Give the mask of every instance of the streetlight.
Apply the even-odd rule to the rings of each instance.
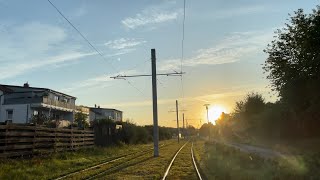
[[[208,108],[210,105],[211,104],[204,104],[205,108],[206,106],[207,114],[207,119],[209,131],[209,141],[210,139],[211,129],[210,128],[209,121]]]
[[[207,114],[207,121],[209,125],[209,119],[208,110],[208,106],[209,108],[210,104],[204,104],[205,108],[206,106]]]

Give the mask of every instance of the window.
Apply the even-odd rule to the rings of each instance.
[[[38,115],[40,113],[36,110],[34,110],[33,113],[34,116]]]
[[[59,99],[59,97],[55,95],[54,98],[55,101],[58,101]]]
[[[7,115],[7,120],[12,120],[13,118],[13,110],[8,110],[6,111]]]

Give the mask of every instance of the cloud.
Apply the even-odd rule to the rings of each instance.
[[[73,52],[69,52],[71,53],[67,53],[51,57],[50,58],[41,60],[42,59],[36,60],[34,60],[23,63],[19,63],[13,62],[15,63],[10,63],[0,67],[0,79],[5,79],[17,76],[36,69],[44,67],[48,67],[50,65],[57,65],[59,68],[59,64],[67,63],[68,62],[75,61],[79,59],[87,56],[96,55],[96,53],[87,53]]]
[[[105,55],[107,57],[113,57],[122,55],[127,54],[137,49],[131,48],[128,49],[122,49],[117,51],[117,52]]]
[[[123,71],[118,73],[110,74],[108,75],[104,74],[94,77],[76,82],[71,84],[70,87],[67,87],[60,90],[60,91],[68,93],[78,91],[85,89],[87,90],[89,88],[100,87],[102,88],[107,86],[109,85],[105,84],[102,87],[102,83],[113,81],[114,80],[109,77],[120,75],[119,74],[123,75],[126,74],[130,74],[137,73],[137,71],[133,70],[129,70],[127,71]]]
[[[210,13],[209,17],[211,18],[218,19],[228,18],[232,18],[245,15],[249,15],[259,13],[268,11],[269,13],[270,11],[270,8],[262,5],[248,5],[246,6],[241,6],[230,8],[225,8],[222,10],[215,11],[211,13]],[[275,11],[276,10],[271,10],[271,11]],[[208,16],[207,14],[206,16]]]
[[[140,45],[144,43],[146,43],[146,41],[144,40],[139,40],[132,38],[119,38],[121,39],[112,40],[105,43],[104,45],[111,49],[121,50],[126,48],[130,48]]]
[[[166,1],[166,2],[157,6],[150,6],[144,9],[141,13],[137,13],[137,14],[131,17],[127,17],[120,22],[126,27],[130,29],[135,29],[141,27],[143,27],[149,25],[153,25],[167,22],[175,20],[179,17],[182,13],[181,9],[172,9],[172,6],[177,2],[173,1]]]
[[[191,67],[201,65],[216,65],[220,64],[233,63],[239,61],[245,57],[258,53],[262,52],[263,47],[272,39],[272,30],[268,31],[262,31],[240,32],[235,32],[226,37],[215,45],[211,47],[200,49],[195,52],[193,56],[186,58],[183,62],[183,66]],[[159,70],[161,71],[174,70],[179,69],[181,63],[180,59],[169,59],[159,63]]]
[[[83,50],[79,47],[72,45],[72,41],[69,37],[67,32],[62,27],[36,22],[28,22],[28,23],[17,25],[13,23],[12,24],[8,23],[7,27],[7,31],[0,32],[0,38],[2,42],[0,45],[0,59],[1,63],[0,70],[0,79],[12,78],[16,76],[24,74],[31,71],[52,65],[59,67],[65,64],[79,60],[85,57],[94,55],[97,53],[91,53]]]

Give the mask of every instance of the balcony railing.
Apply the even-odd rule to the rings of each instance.
[[[51,99],[45,96],[37,96],[37,94],[36,93],[26,92],[24,93],[20,93],[6,94],[4,97],[4,104],[39,104],[41,103],[59,107],[71,109],[75,109],[75,107],[74,102],[67,102]]]
[[[75,105],[71,104],[72,103],[63,102],[56,100],[50,99],[46,97],[43,97],[43,99],[42,103],[54,106],[66,108],[71,109],[75,109]]]

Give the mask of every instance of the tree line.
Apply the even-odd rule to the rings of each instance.
[[[200,130],[200,134],[206,136],[210,132],[214,135],[222,135],[228,137],[234,137],[259,136],[273,138],[286,138],[319,137],[320,133],[319,129],[320,125],[320,6],[317,6],[311,13],[307,14],[301,9],[296,10],[293,15],[289,15],[288,21],[282,29],[278,29],[275,33],[274,40],[268,45],[264,51],[268,56],[263,65],[264,74],[266,73],[273,91],[280,98],[275,102],[266,102],[265,98],[260,94],[255,92],[249,93],[240,101],[236,102],[234,111],[229,114],[222,114],[215,126],[212,124],[204,124]]]

